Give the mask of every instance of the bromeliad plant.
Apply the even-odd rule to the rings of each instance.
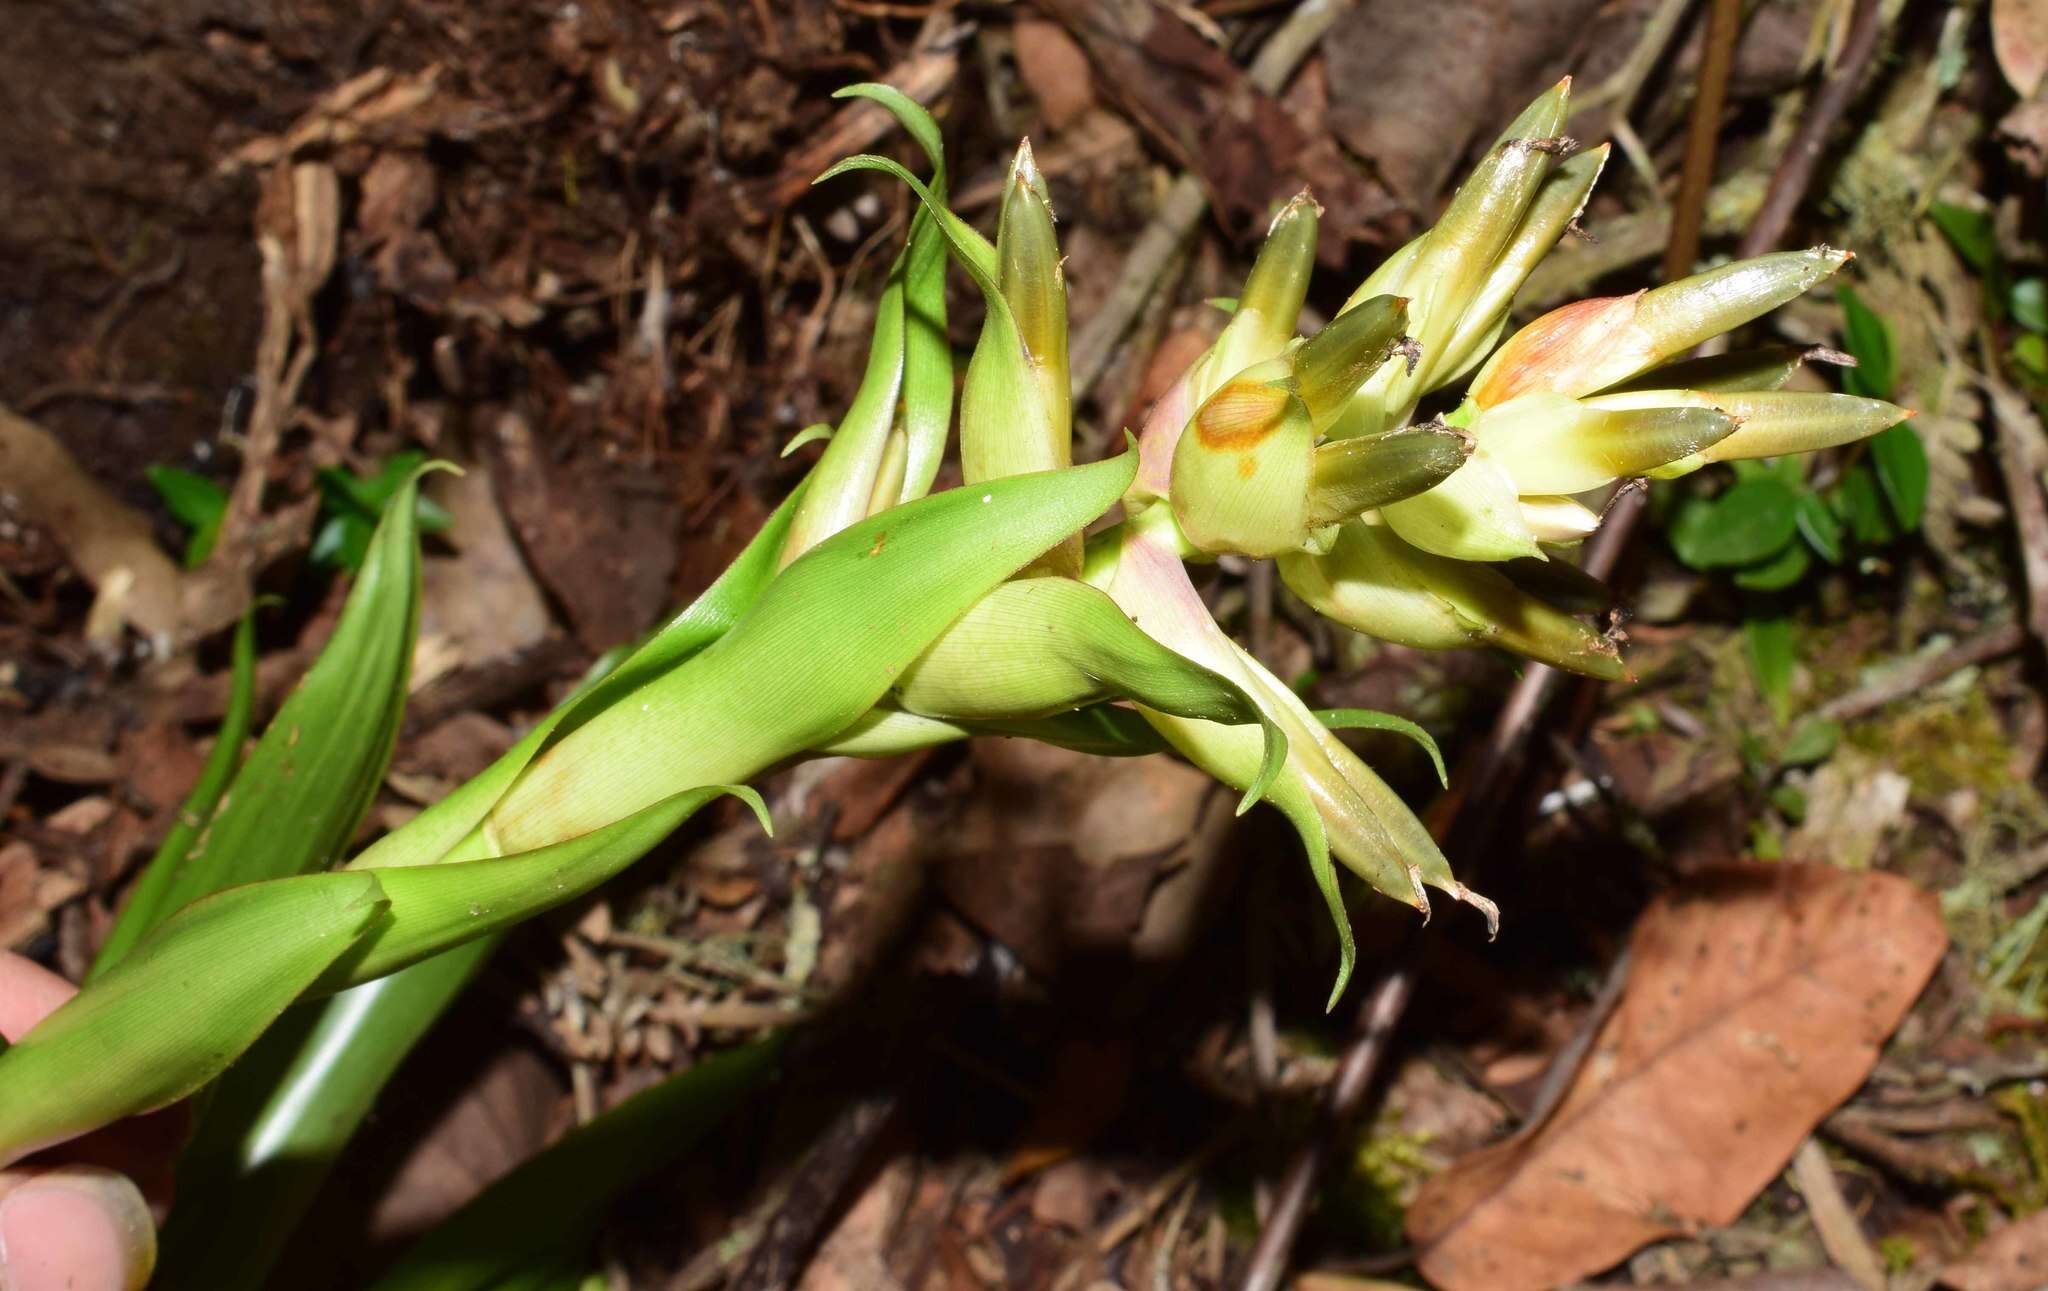
[[[1436,226],[1396,254],[1314,336],[1298,337],[1320,212],[1304,194],[1280,211],[1224,332],[1161,399],[1125,453],[1073,466],[1065,288],[1047,188],[1025,146],[1011,167],[993,243],[949,211],[938,129],[920,108],[885,86],[849,89],[892,110],[931,159],[929,181],[882,157],[854,157],[827,174],[881,169],[912,188],[918,209],[883,292],[862,385],[808,476],[706,594],[559,707],[489,770],[336,869],[381,776],[397,727],[418,594],[414,480],[386,505],[335,641],[237,772],[241,729],[231,727],[81,994],[0,1058],[0,1160],[207,1089],[165,1255],[175,1285],[252,1286],[396,1063],[509,926],[591,890],[720,794],[761,805],[745,782],[799,757],[888,754],[981,734],[1017,735],[1111,756],[1171,749],[1292,822],[1340,935],[1335,1002],[1354,959],[1336,866],[1427,914],[1432,888],[1496,918],[1494,906],[1465,887],[1409,808],[1331,730],[1349,724],[1416,729],[1382,714],[1313,711],[1213,621],[1187,570],[1222,555],[1275,559],[1287,587],[1339,625],[1431,649],[1491,645],[1599,678],[1623,674],[1614,642],[1539,594],[1529,572],[1593,530],[1598,496],[1615,481],[1846,443],[1904,416],[1879,399],[1778,391],[1790,367],[1767,355],[1687,360],[1689,349],[1815,286],[1849,257],[1824,248],[1732,264],[1652,291],[1566,306],[1502,340],[1519,284],[1581,211],[1606,149],[1568,156],[1565,81],[1532,104],[1489,151]],[[955,423],[944,289],[948,262],[965,269],[987,306],[957,410],[961,488],[931,493]],[[437,1286],[494,1283],[423,1259]],[[1121,503],[1121,518],[1084,540],[1084,529]]]

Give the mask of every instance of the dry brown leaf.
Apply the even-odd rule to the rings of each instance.
[[[453,557],[429,556],[423,560],[419,641],[441,643],[436,657],[441,670],[501,660],[537,645],[550,632],[553,620],[544,595],[530,572],[500,508],[488,467],[469,465],[462,476],[438,475],[429,480],[429,492],[452,516],[451,535],[460,549]],[[410,688],[417,691],[433,680],[437,673],[416,661]]]
[[[586,454],[557,462],[525,416],[507,411],[485,441],[490,474],[505,516],[536,579],[561,602],[580,642],[593,651],[603,651],[639,635],[670,603],[670,574],[677,556],[674,510],[668,498],[644,489],[644,469]]]
[[[1114,1187],[1114,1181],[1107,1169],[1098,1162],[1082,1158],[1073,1158],[1053,1165],[1042,1173],[1032,1194],[1031,1209],[1033,1217],[1041,1223],[1061,1226],[1076,1233],[1088,1233],[1094,1224],[1103,1199]]]
[[[14,842],[0,848],[0,947],[14,948],[46,927],[46,912],[36,898],[40,871],[35,853],[26,843]]]
[[[1993,0],[1991,7],[1992,44],[1999,67],[2015,91],[2023,99],[2032,97],[2048,72],[2048,0]]]
[[[491,1058],[468,1088],[422,1134],[375,1205],[370,1227],[374,1237],[395,1239],[416,1234],[448,1216],[544,1144],[561,1097],[561,1084],[552,1066],[525,1046],[512,1046]]]
[[[269,166],[311,149],[335,149],[362,142],[414,147],[433,137],[468,138],[510,124],[509,119],[441,86],[442,67],[431,65],[415,72],[399,73],[387,67],[373,68],[334,88],[284,134],[253,138],[219,164],[224,173]]]
[[[1941,1273],[1941,1283],[1960,1291],[2037,1291],[2048,1284],[2048,1211],[2041,1212],[2003,1227],[1986,1238],[1966,1259],[1950,1265]]]
[[[1066,129],[1087,113],[1095,104],[1092,80],[1086,54],[1058,23],[1023,18],[1014,25],[1013,34],[1018,73],[1039,104],[1048,126],[1055,131]]]
[[[955,828],[937,876],[941,890],[956,911],[1005,946],[1032,972],[1048,979],[1086,959],[1126,959],[1160,875],[1215,851],[1221,832],[1211,814],[1211,780],[1164,755],[1107,761],[1027,741],[978,741],[970,753],[982,790],[972,796]]]
[[[1626,993],[1554,1115],[1532,1131],[1466,1157],[1426,1184],[1407,1218],[1419,1265],[1432,1284],[1450,1291],[1509,1291],[1558,1285],[1608,1267],[1645,1243],[1707,1225],[1727,1225],[1776,1174],[1816,1123],[1862,1083],[1887,1037],[1933,971],[1948,942],[1935,898],[1897,876],[1799,864],[1719,866],[1651,905],[1631,937],[1633,965]]]

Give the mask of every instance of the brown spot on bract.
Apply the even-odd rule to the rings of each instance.
[[[1205,447],[1218,450],[1243,450],[1255,447],[1281,425],[1289,396],[1284,389],[1254,381],[1236,381],[1227,385],[1203,405],[1193,421],[1198,440]]]
[[[870,557],[878,555],[883,549],[888,536],[886,532],[878,533],[873,543],[865,554]]]
[[[1236,469],[1240,478],[1249,480],[1256,474],[1257,466],[1257,459],[1255,455],[1247,453],[1239,456]]]

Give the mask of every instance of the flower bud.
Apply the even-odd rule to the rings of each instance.
[[[1223,332],[1148,411],[1140,436],[1140,467],[1131,500],[1141,502],[1168,496],[1177,446],[1191,416],[1221,385],[1252,365],[1277,357],[1293,339],[1315,261],[1316,232],[1320,208],[1305,192],[1290,200],[1275,217],[1231,318]]]
[[[1399,644],[1430,649],[1496,646],[1567,670],[1612,680],[1625,674],[1616,646],[1587,624],[1532,595],[1487,565],[1437,557],[1408,545],[1382,524],[1346,523],[1329,556],[1289,555],[1278,562],[1285,585],[1321,614],[1352,629]]]
[[[963,386],[960,434],[963,478],[969,483],[1062,467],[1071,463],[1070,397],[1066,349],[1066,299],[1052,214],[1028,142],[1020,146],[1007,181],[994,258],[996,271],[986,319]]]
[[[1293,356],[1294,377],[1318,433],[1327,429],[1365,380],[1393,356],[1405,330],[1407,301],[1397,296],[1377,296],[1349,308],[1301,344]]]
[[[1561,152],[1571,145],[1558,135],[1567,114],[1570,80],[1568,76],[1530,105],[1507,129],[1451,201],[1441,218],[1417,244],[1403,272],[1368,279],[1373,290],[1409,297],[1409,327],[1421,349],[1422,361],[1414,373],[1388,369],[1360,390],[1329,432],[1338,438],[1377,432],[1404,420],[1427,386],[1432,369],[1521,225]]]
[[[1487,355],[1505,324],[1516,293],[1535,267],[1551,251],[1581,212],[1608,159],[1612,145],[1603,144],[1561,162],[1543,183],[1532,206],[1461,317],[1454,332],[1438,354],[1430,358],[1423,389],[1434,390],[1457,380]]]
[[[1728,435],[1650,473],[1658,478],[1675,478],[1714,462],[1805,453],[1856,442],[1908,419],[1912,412],[1884,401],[1842,394],[1775,391],[1708,392],[1681,390],[1624,392],[1595,396],[1585,402],[1593,407],[1620,409],[1648,409],[1681,404],[1714,408],[1734,420],[1736,428]]]
[[[962,258],[982,290],[988,311],[962,386],[959,434],[962,475],[966,484],[1063,468],[1071,464],[1071,424],[1065,290],[1047,191],[1026,142],[1019,147],[1007,184],[996,246],[991,248],[963,225],[955,231],[956,249],[967,248]],[[1026,570],[1072,576],[1080,571],[1081,547],[1078,535],[1059,544]]]
[[[1177,445],[1173,459],[1170,495],[1174,515],[1187,539],[1202,550],[1265,557],[1298,548],[1309,534],[1308,504],[1315,436],[1307,407],[1293,389],[1287,359],[1275,359],[1248,369],[1212,395],[1198,410]]]
[[[1472,453],[1474,441],[1469,433],[1434,422],[1380,435],[1331,441],[1318,447],[1313,455],[1308,522],[1312,528],[1333,524],[1421,493],[1440,483],[1463,465]]]
[[[1582,396],[1604,390],[1710,338],[1749,321],[1799,295],[1835,272],[1850,255],[1823,247],[1801,252],[1777,253],[1735,263],[1634,295],[1579,301],[1538,318],[1512,337],[1483,367],[1468,393],[1483,407],[1495,406],[1530,390]]]
[[[1736,421],[1712,407],[1655,406],[1624,410],[1592,407],[1560,394],[1528,393],[1483,411],[1473,423],[1472,432],[1491,460],[1509,474],[1519,494],[1569,494],[1587,491],[1623,478],[1635,478],[1722,440],[1735,429]]]
[[[997,247],[999,288],[1012,311],[1020,340],[1030,358],[1043,394],[1044,406],[1052,422],[1051,435],[1063,441],[1070,435],[1071,389],[1069,376],[1067,296],[1048,189],[1027,140],[1019,144],[999,217]],[[1071,452],[1053,454],[1065,462]]]
[[[1237,301],[1230,321],[1212,351],[1210,388],[1252,364],[1273,357],[1294,338],[1315,263],[1320,207],[1306,191],[1291,198],[1273,218],[1265,241]],[[1197,402],[1209,393],[1201,391]]]
[[[1180,654],[1239,684],[1287,736],[1285,764],[1265,797],[1294,824],[1308,852],[1312,874],[1335,918],[1342,954],[1337,988],[1340,992],[1354,959],[1348,920],[1331,861],[1332,855],[1379,891],[1428,913],[1431,886],[1475,907],[1495,926],[1498,910],[1458,882],[1434,840],[1393,791],[1313,716],[1299,697],[1217,627],[1173,548],[1171,517],[1155,506],[1100,537],[1100,546],[1091,553],[1090,574],[1145,631]],[[1188,721],[1148,711],[1145,718],[1183,756],[1229,785],[1243,786],[1265,773],[1257,735],[1247,727]]]

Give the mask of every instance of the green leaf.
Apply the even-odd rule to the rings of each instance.
[[[1852,288],[1844,285],[1837,290],[1844,312],[1844,349],[1858,360],[1858,366],[1842,370],[1843,387],[1848,394],[1890,401],[1896,384],[1896,355],[1890,329],[1880,317],[1863,304]]]
[[[415,865],[437,862],[469,835],[539,753],[643,686],[688,662],[727,632],[750,610],[776,576],[790,530],[811,480],[807,477],[778,507],[747,547],[696,600],[666,623],[613,668],[560,705],[490,767],[363,852],[353,863],[364,866]]]
[[[1804,722],[1793,731],[1780,754],[1779,761],[1783,766],[1803,766],[1817,764],[1830,756],[1838,745],[1842,732],[1841,723],[1830,719],[1816,718]]]
[[[865,82],[850,85],[833,92],[834,99],[861,98],[873,102],[889,111],[920,146],[932,167],[934,175],[933,186],[935,191],[941,191],[946,182],[946,175],[942,137],[936,121],[924,107],[894,87],[884,83]]]
[[[1833,492],[1832,501],[1856,543],[1870,548],[1891,543],[1897,536],[1892,517],[1874,472],[1866,462],[1858,462],[1846,469]]]
[[[161,1234],[155,1285],[213,1291],[259,1291],[341,1153],[415,1043],[437,1020],[502,941],[487,936],[366,985],[290,1010],[207,1091],[197,1129],[179,1158],[173,1206]],[[235,1224],[220,1223],[222,1213],[237,1216]]]
[[[1423,727],[1409,720],[1390,713],[1367,709],[1348,708],[1314,710],[1315,718],[1331,729],[1368,729],[1394,732],[1408,737],[1422,746],[1435,768],[1442,786],[1448,788],[1447,768],[1437,743]]]
[[[1803,822],[1807,814],[1809,806],[1806,794],[1797,787],[1787,782],[1774,787],[1767,796],[1770,803],[1787,821],[1795,826]]]
[[[1797,496],[1781,479],[1755,478],[1739,482],[1709,503],[1687,502],[1668,531],[1675,553],[1691,568],[1705,570],[1758,564],[1778,554],[1795,537]]]
[[[213,1090],[193,1143],[180,1162],[178,1196],[161,1241],[160,1279],[166,1285],[230,1291],[259,1288],[328,1173],[398,1066],[503,939],[490,934],[288,1014]],[[552,735],[621,700],[638,686],[685,662],[732,627],[773,577],[808,478],[785,499],[746,548],[708,589],[614,667],[590,680],[493,766],[364,853],[357,864],[411,865],[436,861],[469,832]],[[221,1225],[222,1212],[242,1216],[246,1224]]]
[[[1790,587],[1804,577],[1812,562],[1812,556],[1807,546],[1796,541],[1789,543],[1774,556],[1758,564],[1737,569],[1732,576],[1737,586],[1754,591],[1778,591]]]
[[[1768,702],[1777,721],[1782,724],[1789,718],[1795,651],[1790,620],[1782,615],[1770,614],[1747,618],[1744,623],[1747,648],[1753,674],[1760,692]]]
[[[834,427],[827,423],[816,423],[802,429],[787,442],[778,456],[786,459],[806,444],[816,441],[828,441],[833,437]]]
[[[180,468],[152,464],[145,468],[145,475],[174,518],[190,532],[183,558],[184,567],[196,568],[205,562],[215,545],[229,499],[228,492],[212,480]]]
[[[385,904],[376,875],[344,872],[304,876],[287,883],[247,886],[213,895],[176,913],[126,956],[0,1056],[0,1163],[120,1119],[171,1104],[212,1080],[372,923]]]
[[[1170,650],[1137,627],[1104,592],[1074,579],[1046,576],[1013,580],[997,587],[950,626],[898,679],[890,695],[894,705],[916,715],[950,721],[1028,721],[1111,699],[1126,699],[1175,716],[1233,725],[1258,723],[1268,743],[1262,775],[1246,791],[1238,813],[1254,806],[1286,759],[1286,737],[1239,684]]]
[[[135,883],[122,910],[84,980],[91,983],[131,951],[136,943],[169,912],[164,901],[193,844],[211,820],[219,801],[240,764],[253,713],[255,684],[254,607],[243,616],[234,636],[230,695],[213,747],[162,843]]]
[[[2048,337],[2035,333],[2026,333],[2015,338],[2010,353],[2011,362],[2027,381],[2036,386],[2048,384]]]
[[[315,565],[353,571],[359,569],[366,555],[372,530],[371,524],[352,511],[347,514],[330,516],[321,524],[309,549],[308,557]]]
[[[1831,564],[1840,564],[1843,557],[1843,536],[1841,522],[1819,494],[1804,489],[1799,493],[1795,511],[1795,519],[1799,532],[1818,555]]]
[[[1870,456],[1880,484],[1900,528],[1907,533],[1919,529],[1929,485],[1930,467],[1924,446],[1910,423],[1901,423],[1882,432],[1870,439]]]
[[[1936,200],[1928,206],[1927,215],[1951,244],[1966,264],[1980,275],[1988,276],[2001,265],[2001,258],[1992,217],[1989,212]]]
[[[445,531],[453,521],[444,509],[417,493],[416,480],[427,460],[419,450],[405,450],[386,459],[375,474],[364,478],[340,467],[324,468],[316,474],[325,519],[318,531],[308,557],[317,564],[351,570],[359,569],[366,557],[377,525],[390,500],[409,486],[416,510],[414,522],[418,532],[437,533]]]
[[[629,1185],[693,1148],[768,1074],[782,1047],[780,1036],[712,1057],[629,1098],[526,1161],[408,1248],[371,1291],[492,1291],[531,1269],[586,1256],[608,1207]]]
[[[246,760],[201,835],[164,883],[160,912],[169,912],[202,895],[238,884],[327,868],[345,853],[384,776],[401,724],[419,615],[419,562],[416,507],[417,473],[396,487],[331,638]]]
[[[2009,294],[2011,316],[2015,322],[2034,333],[2048,333],[2048,282],[2039,276],[2032,276],[2014,283]]]
[[[496,933],[581,895],[624,869],[670,834],[711,799],[731,793],[751,806],[765,831],[773,828],[765,806],[753,790],[739,784],[686,790],[603,827],[554,844],[505,856],[423,865],[351,869],[379,875],[388,904],[385,916],[312,988],[317,992],[337,991],[369,982],[475,939]]]
[[[600,712],[539,757],[492,812],[489,825],[496,847],[517,851],[599,828],[692,786],[744,782],[778,761],[828,741],[876,706],[903,671],[957,619],[994,587],[1102,514],[1128,487],[1138,462],[1135,447],[1117,459],[1065,470],[1012,476],[933,495],[862,520],[812,549],[772,580],[751,612],[699,657],[636,690],[632,701]],[[762,706],[758,688],[763,677],[777,679],[778,703]]]

